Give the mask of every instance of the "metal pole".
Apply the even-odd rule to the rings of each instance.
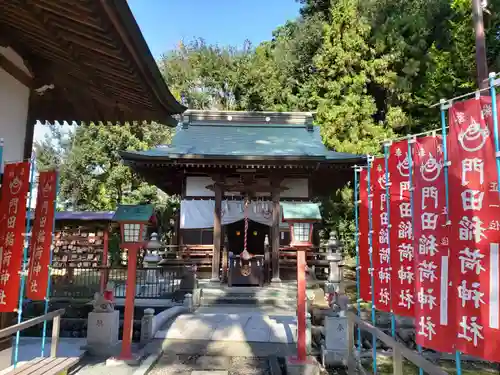
[[[4,146],[4,142],[3,138],[0,138],[0,174],[4,173],[3,172],[3,156]]]
[[[369,253],[370,271],[369,269],[371,288],[371,316],[372,324],[375,328],[376,324],[375,303],[374,281],[373,258],[373,232],[372,209],[372,201],[373,195],[371,183],[371,164],[373,157],[368,154],[367,158],[368,202],[369,230],[368,234],[369,248]],[[373,368],[373,373],[377,375],[376,339],[377,340],[375,333],[372,333],[372,346]]]
[[[51,273],[52,269],[53,249],[54,238],[55,228],[55,220],[57,208],[57,196],[59,192],[59,173],[56,173],[56,194],[54,202],[54,213],[52,227],[52,239],[51,244],[49,250],[50,257],[49,257],[47,285],[46,292],[44,310],[44,314],[48,313],[50,297],[51,287]],[[43,324],[42,339],[41,353],[41,357],[44,357],[44,352],[46,340],[47,321],[45,320]],[[51,345],[55,345],[52,342]]]
[[[485,32],[484,30],[483,13],[481,2],[481,0],[472,0],[472,12],[475,35],[476,57],[477,77],[478,87],[481,89],[487,88],[488,84],[487,80],[488,78],[488,71],[486,53]]]
[[[359,195],[358,190],[360,186],[358,183],[358,168],[356,165],[354,168],[354,187],[355,217],[355,236],[356,262],[356,273],[357,313],[358,317],[360,317],[360,311],[361,307],[360,302],[361,302],[360,293],[360,280],[359,282],[360,274],[359,243]],[[358,352],[362,351],[361,350],[361,330],[358,325],[357,334],[357,342]]]
[[[415,141],[415,138],[412,138],[408,140],[408,153],[409,175],[408,179],[409,183],[410,199],[410,204],[412,223],[412,227],[413,229],[414,207],[413,183],[412,179],[413,177],[413,166],[412,149],[412,145]],[[419,345],[417,345],[418,352],[422,354],[422,347]],[[423,375],[423,369],[419,367],[419,375]],[[412,239],[413,237],[413,232],[412,234]]]
[[[30,178],[28,198],[28,205],[26,223],[25,237],[23,253],[23,262],[21,268],[21,284],[19,293],[18,312],[17,323],[20,324],[22,319],[23,305],[24,294],[26,279],[26,266],[28,259],[28,252],[30,244],[31,218],[31,209],[33,184],[35,177],[35,162],[32,154],[30,169]],[[16,368],[18,360],[20,336],[20,330],[16,334],[14,356],[14,368]]]
[[[491,102],[492,110],[493,126],[495,149],[495,155],[497,170],[497,179],[498,185],[497,187],[500,193],[500,142],[499,137],[498,124],[497,111],[498,111],[496,99],[496,89],[494,85],[494,81],[495,73],[490,73],[489,78],[490,88]]]
[[[388,222],[387,230],[388,230],[387,242],[389,250],[389,265],[390,263],[391,256],[390,237],[391,226],[390,223],[390,188],[389,173],[388,168],[389,148],[388,144],[384,144],[384,152],[385,174],[385,179],[386,201],[386,210]],[[391,297],[390,303],[391,317],[391,333],[393,338],[397,337],[396,336],[396,322],[395,317],[392,306],[393,302]],[[392,296],[392,281],[389,285],[389,292],[391,296]]]

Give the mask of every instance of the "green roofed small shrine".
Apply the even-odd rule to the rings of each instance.
[[[342,186],[353,177],[352,166],[363,161],[365,157],[329,150],[322,142],[319,128],[313,124],[312,113],[292,112],[287,113],[269,112],[202,111],[189,110],[183,114],[170,145],[166,145],[142,152],[121,152],[124,162],[148,181],[169,194],[175,194],[181,196],[181,209],[177,222],[178,228],[177,239],[179,247],[186,248],[208,249],[211,257],[211,279],[218,280],[226,278],[231,256],[236,257],[242,252],[245,239],[253,254],[262,255],[266,282],[280,279],[279,266],[280,249],[289,245],[288,227],[281,222],[280,202],[293,206],[293,202],[309,202],[314,198],[330,194],[334,189]],[[249,224],[245,235],[245,218]],[[267,253],[267,242],[271,250]],[[251,202],[246,207],[244,202]]]

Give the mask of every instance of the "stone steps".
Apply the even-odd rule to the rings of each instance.
[[[249,287],[233,287],[231,288],[222,286],[220,287],[204,287],[201,291],[201,306],[208,306],[234,305],[253,306],[270,306],[275,307],[296,309],[296,289],[292,288],[268,287],[259,288]]]

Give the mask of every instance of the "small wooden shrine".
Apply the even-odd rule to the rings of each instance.
[[[200,267],[209,265],[211,281],[228,280],[230,284],[259,284],[280,280],[279,251],[289,248],[290,239],[288,226],[281,219],[280,202],[311,202],[314,198],[330,194],[335,188],[343,186],[352,176],[352,166],[363,161],[360,156],[328,150],[322,142],[318,126],[313,126],[313,115],[308,113],[190,111],[185,112],[177,128],[171,144],[142,152],[121,152],[124,162],[149,182],[154,184],[167,193],[181,196],[181,209],[177,224],[177,237],[182,259],[187,259]],[[210,264],[205,263],[208,257]]]

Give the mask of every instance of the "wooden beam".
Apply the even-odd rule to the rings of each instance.
[[[0,52],[0,67],[4,70],[10,75],[25,86],[29,88],[33,88],[33,79],[30,75],[20,68],[18,67],[11,61]]]
[[[221,205],[222,207],[223,192],[222,188],[216,181],[215,188],[215,199],[214,218],[213,241],[212,273],[211,280],[212,282],[216,282],[220,281],[219,275],[220,261],[220,257],[222,240]]]
[[[18,332],[34,326],[44,322],[44,321],[48,321],[53,319],[56,317],[61,316],[65,313],[65,309],[59,309],[44,315],[30,319],[21,323],[14,325],[4,329],[0,330],[0,338],[7,337]]]

